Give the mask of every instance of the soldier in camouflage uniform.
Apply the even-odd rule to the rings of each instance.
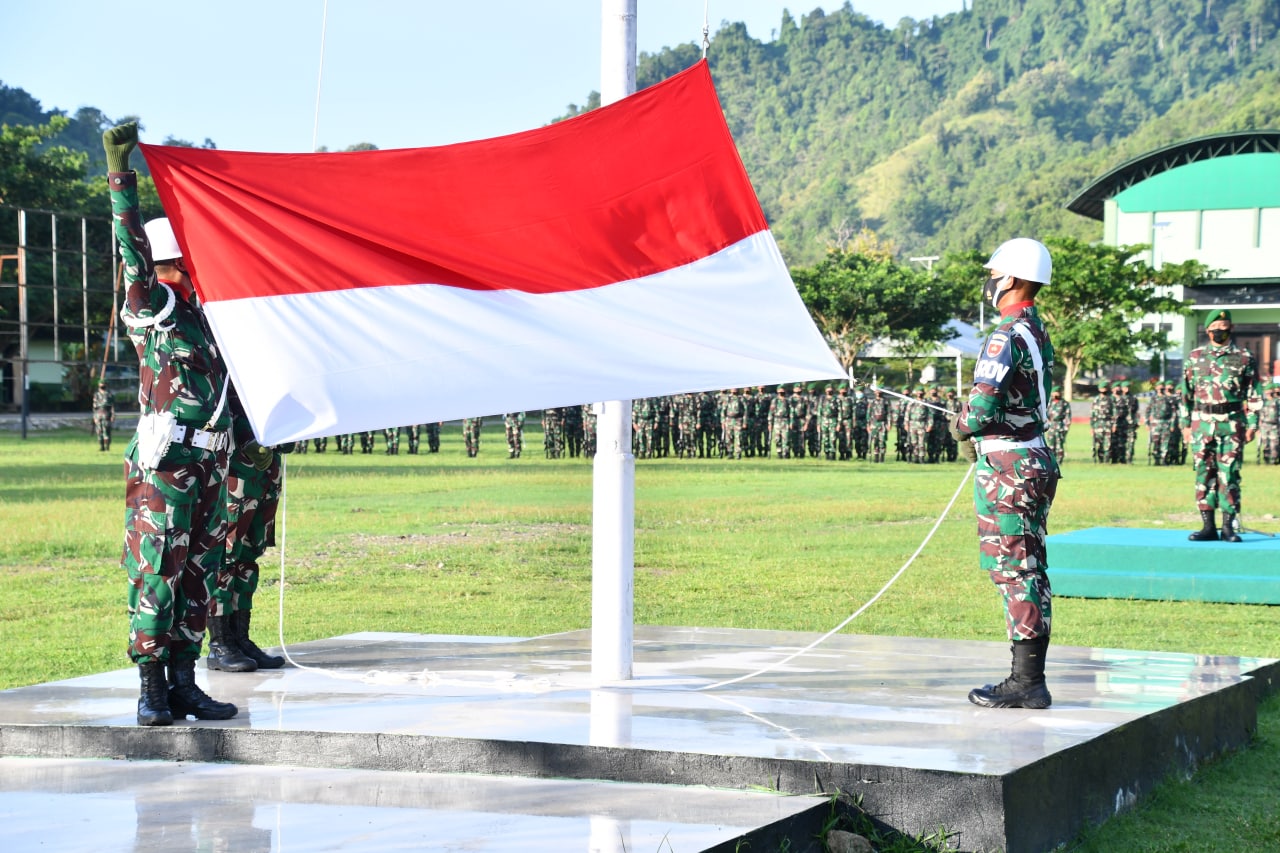
[[[1151,464],[1161,466],[1169,464],[1170,450],[1170,439],[1176,427],[1177,411],[1177,399],[1168,393],[1169,383],[1161,382],[1156,385],[1155,391],[1148,403],[1144,419],[1149,435],[1149,455]]]
[[[582,454],[583,432],[583,426],[581,418],[582,409],[580,405],[562,407],[564,443],[569,458],[577,458]]]
[[[440,449],[440,438],[442,422],[426,423],[425,428],[428,444],[428,453],[438,453]]]
[[[909,401],[912,393],[910,387],[902,387],[901,392],[902,396],[895,398],[892,403],[895,432],[896,459],[900,461],[910,461],[912,457],[910,446],[908,415],[912,405]]]
[[[842,384],[840,388],[837,403],[837,426],[836,424],[838,458],[844,462],[853,459],[854,438],[855,400],[847,384]]]
[[[327,451],[328,437],[317,437],[313,439],[314,446],[317,453],[323,453]]]
[[[523,411],[504,414],[504,427],[509,453],[508,459],[520,458],[523,446],[523,429],[526,416]]]
[[[95,435],[99,442],[100,452],[110,450],[114,412],[114,404],[105,379],[99,382],[92,401],[93,425]]]
[[[392,427],[390,428],[384,428],[383,433],[385,441],[385,455],[398,455],[399,449],[399,433],[400,431],[398,427]]]
[[[1061,463],[1065,457],[1065,445],[1071,422],[1071,407],[1069,402],[1063,399],[1062,390],[1054,387],[1048,407],[1048,414],[1049,422],[1047,426],[1046,435],[1047,442],[1057,461]]]
[[[907,416],[909,458],[911,462],[919,464],[928,461],[927,454],[929,429],[932,422],[932,413],[926,406],[921,404],[925,402],[923,388],[915,388],[911,399],[917,402],[908,404],[907,409]]]
[[[206,663],[210,670],[245,672],[283,667],[284,657],[265,654],[250,637],[253,597],[258,587],[260,574],[258,561],[274,541],[275,518],[281,490],[283,470],[280,448],[265,448],[266,453],[247,454],[240,448],[230,456],[226,487],[228,529],[224,562],[209,584],[210,606],[209,614],[210,642]],[[240,446],[251,446],[252,432],[237,398],[233,396],[234,433]]]
[[[339,434],[336,438],[339,453],[343,455],[352,455],[354,447],[354,433]]]
[[[583,438],[582,451],[584,458],[593,459],[597,452],[597,415],[592,403],[580,405],[583,429]]]
[[[726,442],[726,458],[742,459],[744,450],[746,415],[746,402],[743,397],[741,388],[734,388],[725,400],[722,411],[722,422],[724,426]]]
[[[1122,464],[1131,464],[1134,457],[1139,427],[1139,403],[1137,397],[1130,391],[1130,382],[1126,379],[1122,379],[1114,396],[1116,407],[1116,431],[1113,446],[1113,452],[1116,462]]]
[[[373,453],[375,445],[374,432],[370,431],[364,431],[359,433],[360,444],[362,454],[369,454]]]
[[[773,443],[775,456],[779,459],[790,459],[791,449],[789,434],[791,418],[790,411],[791,401],[787,395],[787,388],[783,385],[778,385],[770,407],[770,436]]]
[[[1192,350],[1185,365],[1181,393],[1182,403],[1190,419],[1190,426],[1184,430],[1184,441],[1192,448],[1196,483],[1195,497],[1203,528],[1189,535],[1192,541],[1240,541],[1236,521],[1241,505],[1240,484],[1244,445],[1255,439],[1261,405],[1257,390],[1258,375],[1254,356],[1248,349],[1235,345],[1231,340],[1233,325],[1230,310],[1212,309],[1204,322],[1210,343]],[[1221,537],[1217,532],[1214,514],[1215,508],[1223,511]]]
[[[854,414],[852,427],[853,445],[857,459],[867,459],[870,445],[869,416],[870,399],[862,388],[858,388],[854,395]]]
[[[928,437],[928,458],[931,463],[936,463],[941,459],[943,451],[943,435],[949,435],[948,425],[951,422],[937,386],[931,388],[927,400],[932,408],[926,409],[930,414],[930,421]]]
[[[473,458],[478,455],[483,419],[482,417],[464,418],[462,428],[466,452],[468,457]]]
[[[943,405],[947,413],[943,415],[945,423],[949,424],[960,410],[962,404],[955,389],[948,389]],[[955,438],[948,429],[944,428],[943,433],[943,452],[948,462],[955,462],[958,456],[958,444]]]
[[[136,718],[139,725],[170,725],[175,718],[230,719],[238,713],[235,705],[214,701],[195,684],[195,669],[208,619],[208,576],[217,572],[224,558],[227,528],[225,480],[231,441],[231,415],[225,403],[229,380],[224,362],[197,302],[184,258],[167,220],[154,220],[144,231],[138,209],[137,176],[129,167],[129,156],[138,141],[136,122],[108,129],[103,135],[115,235],[120,244],[126,290],[120,314],[139,358],[139,428],[125,452],[126,504],[122,566],[128,573],[129,657],[139,668],[141,686]]]
[[[1280,380],[1273,379],[1269,385],[1265,396],[1259,418],[1259,448],[1260,460],[1265,464],[1280,464]]]
[[[822,394],[816,398],[814,405],[815,410],[814,415],[817,425],[817,430],[819,437],[819,451],[827,461],[836,461],[840,443],[837,434],[837,429],[839,418],[839,403],[833,386],[826,385]]]
[[[547,459],[558,459],[562,457],[564,450],[563,428],[564,420],[562,411],[557,407],[543,409],[542,423],[544,436],[544,452]]]
[[[952,427],[966,457],[976,458],[975,499],[980,545],[980,562],[1002,594],[1013,658],[1010,678],[1001,683],[977,688],[968,695],[971,702],[986,707],[1048,708],[1052,700],[1044,680],[1044,664],[1051,631],[1051,594],[1045,546],[1047,520],[1060,475],[1056,459],[1044,442],[1054,351],[1034,302],[1036,293],[1051,280],[1051,263],[1048,251],[1040,242],[1021,237],[1001,245],[986,265],[990,272],[983,295],[1000,313],[1000,319],[983,346],[970,395]]]
[[[790,411],[791,421],[788,433],[791,443],[791,453],[793,457],[800,459],[805,458],[808,445],[807,434],[812,415],[810,399],[804,386],[798,383],[792,385],[790,399]]]
[[[420,450],[420,437],[421,439],[420,425],[415,423],[404,427],[403,428],[408,440],[408,453],[411,455],[418,455]]]
[[[870,451],[874,462],[883,464],[890,429],[893,406],[881,389],[876,387],[873,398],[868,403],[867,417]]]
[[[647,459],[654,458],[655,448],[657,417],[657,410],[655,398],[642,398],[633,402],[633,425],[634,433],[633,440],[635,457]]]
[[[1094,462],[1109,463],[1112,457],[1112,442],[1114,414],[1114,402],[1110,393],[1110,383],[1104,379],[1097,384],[1098,391],[1093,401],[1090,412],[1090,423],[1092,435]]]

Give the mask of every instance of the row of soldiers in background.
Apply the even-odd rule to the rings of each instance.
[[[1183,429],[1190,426],[1190,420],[1173,381],[1157,382],[1142,414],[1139,398],[1130,392],[1130,382],[1122,379],[1112,382],[1102,381],[1091,408],[1090,421],[1093,434],[1093,459],[1099,463],[1129,464],[1133,462],[1140,426],[1145,424],[1149,432],[1148,459],[1150,464],[1160,466],[1186,464],[1187,449],[1183,440]],[[1266,464],[1280,464],[1280,381],[1274,380],[1267,386],[1259,421],[1258,460]]]

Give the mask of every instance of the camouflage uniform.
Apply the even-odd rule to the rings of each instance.
[[[420,450],[420,427],[417,423],[402,427],[408,439],[408,453],[411,455],[418,455]]]
[[[741,389],[733,389],[724,402],[722,413],[722,419],[726,436],[726,456],[741,460],[744,450],[744,446],[747,402],[743,399]]]
[[[852,459],[854,444],[855,399],[851,396],[849,387],[845,385],[840,388],[837,404],[837,452],[840,460],[845,461]]]
[[[398,455],[399,449],[399,433],[400,431],[398,427],[384,428],[383,433],[386,445],[385,451],[386,455]]]
[[[1280,384],[1273,380],[1264,399],[1259,417],[1259,459],[1266,464],[1280,464]]]
[[[185,434],[183,440],[174,440],[154,470],[139,463],[138,434],[134,435],[125,453],[126,505],[122,567],[128,572],[130,629],[128,654],[135,663],[193,661],[199,657],[208,615],[207,577],[216,573],[223,562],[227,527],[225,484],[228,463],[231,417],[224,400],[228,380],[225,366],[201,310],[156,277],[150,249],[139,218],[135,171],[108,173],[114,226],[124,264],[126,291],[121,315],[139,358],[139,414],[172,413]]]
[[[924,405],[924,389],[916,388],[913,397],[914,403],[908,403],[906,414],[908,434],[909,460],[914,463],[923,463],[927,461],[927,454],[929,430],[933,420],[931,411]]]
[[[1167,384],[1161,383],[1148,403],[1145,419],[1149,435],[1149,452],[1151,465],[1162,466],[1170,463],[1170,440],[1177,425],[1177,400],[1170,394],[1166,393]]]
[[[868,403],[867,416],[870,450],[874,462],[881,464],[884,460],[893,409],[893,403],[877,388],[874,396]]]
[[[1112,442],[1114,414],[1114,402],[1110,392],[1109,383],[1104,381],[1098,384],[1098,393],[1093,402],[1090,413],[1090,424],[1092,433],[1094,462],[1109,463],[1112,457]]]
[[[820,451],[827,461],[836,461],[840,450],[840,443],[838,433],[840,403],[834,392],[834,388],[829,385],[824,388],[823,395],[816,400],[816,414],[817,426],[820,438]]]
[[[791,419],[788,434],[791,444],[791,452],[794,457],[801,459],[805,457],[808,444],[807,439],[807,432],[812,419],[811,402],[805,388],[798,384],[794,384],[791,389],[790,406],[790,415]]]
[[[946,427],[953,421],[955,415],[961,410],[961,402],[955,390],[948,390],[943,404],[947,413],[944,417],[944,427],[942,431],[942,446],[945,457],[948,462],[955,462],[958,457],[958,448],[956,440]]]
[[[780,459],[790,458],[791,453],[790,430],[791,417],[790,412],[791,400],[787,395],[785,386],[779,385],[770,407],[770,432],[776,456]]]
[[[582,451],[584,458],[594,458],[597,452],[597,416],[592,404],[583,404],[580,406],[582,420],[583,436]]]
[[[1054,389],[1048,408],[1049,423],[1046,432],[1046,439],[1056,459],[1060,463],[1065,459],[1065,444],[1071,421],[1071,408],[1070,403],[1062,398],[1061,393],[1058,389]]]
[[[578,458],[582,452],[583,435],[582,410],[580,405],[562,407],[564,444],[570,458]]]
[[[468,457],[474,458],[478,455],[483,417],[464,418],[462,427],[466,452]]]
[[[440,437],[442,422],[426,423],[425,428],[428,444],[428,453],[438,453],[440,449]]]
[[[354,433],[345,433],[337,435],[337,444],[340,454],[345,455],[352,455],[354,447]]]
[[[362,454],[371,454],[375,448],[374,439],[374,433],[371,431],[364,431],[359,433],[361,449]]]
[[[114,404],[105,382],[101,382],[95,392],[92,402],[93,423],[94,433],[99,442],[100,451],[106,451],[110,448],[114,415]]]
[[[935,387],[930,392],[928,399],[929,404],[935,408],[926,409],[930,414],[930,422],[928,436],[928,458],[931,463],[937,463],[942,456],[944,435],[949,435],[948,426],[950,419],[947,415],[946,409],[940,396],[939,390]]]
[[[1034,304],[1018,303],[1007,307],[985,344],[975,372],[975,382],[961,414],[960,432],[980,438],[975,484],[981,567],[988,572],[1003,595],[1009,639],[1017,641],[1048,637],[1051,631],[1051,594],[1045,545],[1047,520],[1060,475],[1056,460],[1042,439],[1047,418],[1041,410],[1049,393],[1054,351]],[[1038,377],[1031,351],[1017,331],[1019,327],[1032,336],[1042,364]]]
[[[318,437],[313,439],[314,446],[317,453],[323,453],[327,451],[328,437]]]
[[[504,427],[509,453],[508,459],[519,458],[523,448],[523,429],[526,416],[523,411],[504,414]]]
[[[544,436],[544,452],[547,459],[558,459],[562,457],[564,450],[563,428],[564,420],[562,411],[557,407],[543,409],[542,423]]]
[[[633,438],[634,452],[637,458],[654,458],[655,448],[657,417],[656,401],[652,398],[642,398],[633,402],[633,420],[634,434]]]
[[[860,388],[855,394],[854,410],[852,428],[852,438],[854,451],[858,459],[864,459],[868,456],[870,440],[869,427],[869,409],[870,403],[864,391]]]
[[[1250,351],[1229,341],[1221,345],[1210,344],[1193,350],[1186,361],[1181,391],[1182,404],[1189,418],[1196,484],[1195,497],[1198,510],[1203,514],[1220,509],[1229,517],[1238,516],[1241,504],[1241,467],[1247,429],[1256,429],[1258,423],[1257,372],[1254,356]],[[1225,312],[1216,310],[1209,315],[1214,318]],[[1224,536],[1230,524],[1224,519]]]

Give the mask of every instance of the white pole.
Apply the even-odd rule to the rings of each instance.
[[[596,683],[631,680],[633,660],[634,574],[634,457],[631,451],[631,400],[595,403],[597,415],[597,452],[593,465],[592,679]],[[633,93],[636,87],[636,38],[637,0],[602,0],[601,63],[601,101],[605,106]]]

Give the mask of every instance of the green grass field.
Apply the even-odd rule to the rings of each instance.
[[[587,460],[543,460],[540,434],[529,430],[525,458],[507,461],[500,423],[490,419],[478,459],[466,458],[458,426],[447,427],[439,455],[374,455],[311,454],[290,456],[287,488],[285,637],[291,643],[362,630],[530,636],[590,626],[592,468]],[[671,460],[636,463],[635,616],[637,624],[721,626],[826,632],[871,597],[916,549],[960,482],[966,466],[796,460]],[[85,432],[0,434],[0,685],[13,687],[127,666],[125,583],[119,560],[124,501],[121,456],[127,435],[106,455]],[[1136,810],[1092,831],[1073,848],[1087,851],[1280,850],[1280,698],[1264,705],[1254,746],[1202,768],[1191,780],[1172,780]],[[1054,639],[1061,644],[1280,658],[1280,610],[1263,606],[1057,598]],[[978,565],[971,499],[967,490],[924,552],[891,590],[846,630],[855,633],[997,640],[1004,636],[999,599]],[[1190,467],[1097,466],[1087,461],[1088,429],[1075,425],[1049,532],[1099,526],[1197,528]],[[1280,468],[1255,465],[1250,445],[1244,483],[1245,522],[1253,528],[1280,533]],[[275,645],[280,567],[275,550],[266,556],[254,625],[259,643]]]

